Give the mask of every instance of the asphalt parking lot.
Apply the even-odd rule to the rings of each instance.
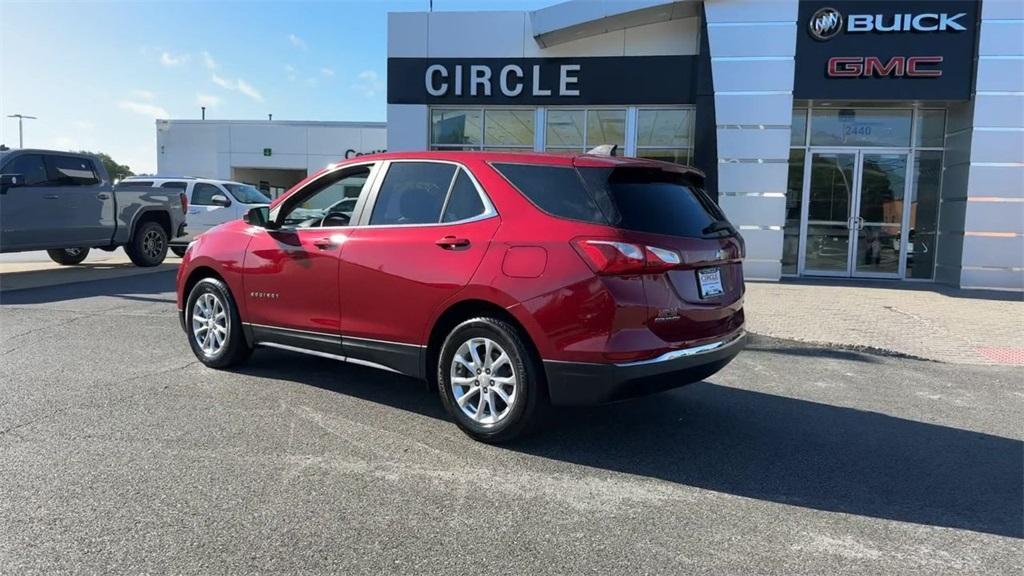
[[[0,574],[62,573],[458,573],[565,574],[716,573],[737,574],[1020,574],[1024,567],[1024,373],[1019,367],[952,365],[760,340],[711,381],[642,400],[596,408],[556,411],[544,432],[512,446],[494,447],[472,442],[448,422],[438,401],[416,382],[375,370],[271,350],[258,351],[247,366],[235,372],[213,372],[195,361],[174,316],[173,271],[8,292],[0,296]]]

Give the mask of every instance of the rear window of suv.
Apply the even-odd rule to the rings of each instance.
[[[689,183],[683,174],[656,168],[636,167],[598,168],[594,167],[567,167],[501,163],[493,165],[506,179],[542,210],[554,216],[642,232],[677,236],[702,237],[711,224],[725,218],[720,210],[703,191]]]

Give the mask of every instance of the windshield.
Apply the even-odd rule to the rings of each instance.
[[[253,186],[246,184],[226,183],[222,185],[235,197],[237,201],[246,204],[269,204],[271,200],[259,190]]]

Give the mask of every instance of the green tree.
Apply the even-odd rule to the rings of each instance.
[[[119,164],[115,161],[106,153],[98,153],[86,151],[82,151],[82,153],[91,154],[100,158],[111,180],[116,181],[135,175],[128,165]]]

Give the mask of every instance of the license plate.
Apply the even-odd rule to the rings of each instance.
[[[724,289],[721,280],[720,269],[716,267],[697,270],[697,275],[701,298],[708,298],[720,295],[724,293]]]

